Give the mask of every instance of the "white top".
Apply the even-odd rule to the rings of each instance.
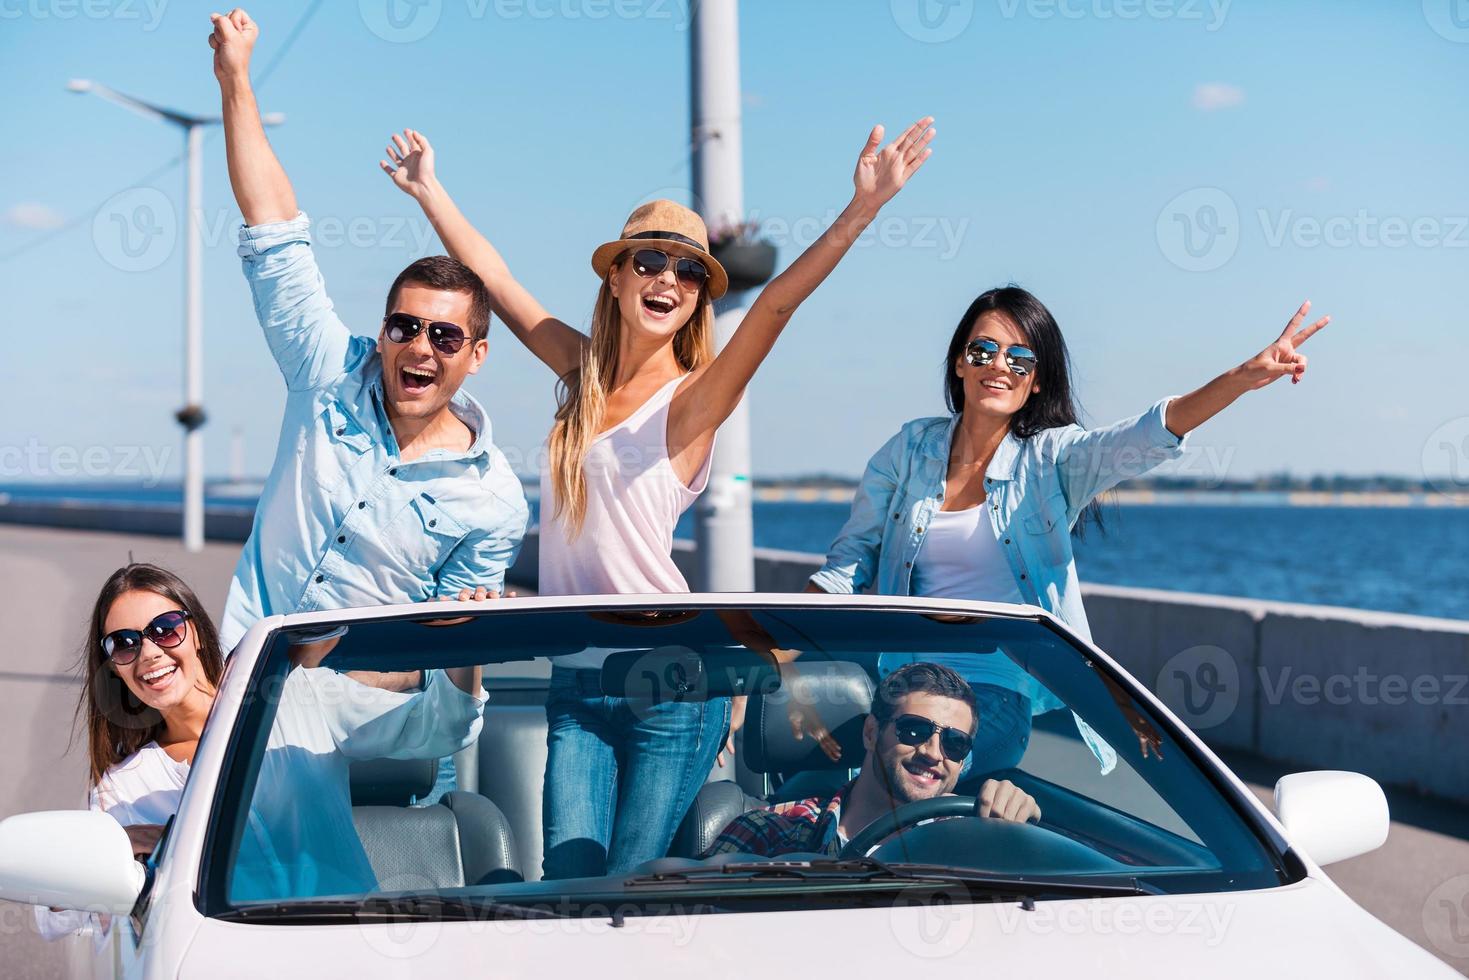
[[[459,690],[440,669],[430,671],[423,691],[402,694],[368,686],[328,668],[295,668],[287,676],[259,772],[245,832],[234,870],[231,900],[245,901],[373,891],[378,885],[351,819],[349,764],[356,759],[441,758],[473,743],[481,729],[484,701]],[[123,824],[162,824],[176,812],[189,767],[171,759],[153,742],[106,772],[90,800],[91,808],[107,812]],[[87,912],[54,913],[37,907],[38,931],[53,940],[92,922]]]
[[[913,566],[912,594],[920,596],[1018,603],[1024,602],[1007,559],[998,542],[984,504],[965,510],[933,513]],[[950,653],[931,651],[921,657],[922,661],[947,665],[972,685],[992,685],[1019,692],[1035,700],[1035,681],[1015,663],[998,651],[983,657],[971,651]],[[879,670],[884,674],[919,659],[916,655],[884,654],[879,657]]]
[[[1008,562],[988,521],[985,506],[981,505],[966,510],[934,513],[914,564],[912,579],[912,593],[919,596],[1020,603],[1024,602]]]
[[[688,592],[688,585],[672,559],[673,532],[679,518],[706,486],[710,463],[706,457],[690,487],[682,483],[669,458],[667,434],[670,403],[684,375],[669,381],[623,422],[599,435],[589,447],[584,466],[588,502],[582,530],[576,538],[569,539],[563,522],[556,517],[556,502],[548,462],[542,468],[540,486],[539,595],[581,595]],[[575,668],[600,668],[606,652],[589,651],[559,660],[558,665]]]

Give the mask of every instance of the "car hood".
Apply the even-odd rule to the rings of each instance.
[[[1307,879],[1289,886],[1252,892],[1037,902],[1032,912],[1010,902],[923,907],[898,899],[892,908],[632,917],[616,928],[608,918],[333,926],[268,926],[208,921],[197,932],[178,973],[185,978],[214,978],[241,975],[285,977],[325,971],[331,975],[491,976],[532,980],[569,976],[711,980],[718,977],[818,975],[825,971],[886,980],[931,967],[1010,976],[1173,976],[1231,978],[1253,975],[1360,977],[1457,976],[1449,967],[1377,920],[1328,883]]]

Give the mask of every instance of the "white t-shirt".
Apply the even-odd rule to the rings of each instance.
[[[349,764],[356,759],[393,758],[441,758],[473,743],[481,729],[484,700],[463,692],[440,670],[430,670],[424,691],[400,693],[367,686],[329,668],[296,668],[288,674],[268,740],[234,873],[232,899],[243,901],[371,891],[378,885],[351,819]],[[177,811],[189,767],[173,760],[155,743],[151,743],[109,769],[90,796],[90,807],[116,817],[121,825],[164,823]],[[85,912],[56,912],[36,907],[37,928],[46,939],[55,939],[97,921]]]
[[[934,513],[914,564],[912,579],[912,594],[921,596],[1020,603],[1024,602],[1008,562],[989,524],[985,506],[981,505],[966,510]]]

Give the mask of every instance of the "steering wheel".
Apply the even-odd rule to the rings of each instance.
[[[941,796],[905,803],[875,820],[856,835],[840,850],[839,858],[852,859],[864,856],[877,845],[900,830],[934,819],[953,817],[968,817],[978,819],[978,799],[973,796]],[[993,824],[1013,827],[1028,826],[994,820]],[[983,818],[986,823],[991,822],[989,818]]]

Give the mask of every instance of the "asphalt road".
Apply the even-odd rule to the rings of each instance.
[[[71,742],[71,722],[78,689],[72,673],[95,591],[110,572],[133,557],[169,566],[194,585],[213,614],[220,613],[240,546],[233,544],[208,545],[202,554],[188,555],[171,539],[0,526],[0,695],[0,743],[8,750],[0,754],[0,819],[18,812],[83,806],[85,802],[85,747]],[[1332,866],[1330,873],[1346,892],[1370,912],[1463,973],[1469,976],[1469,810],[1388,790],[1394,821],[1387,844],[1376,852]],[[29,909],[0,901],[0,978],[21,980],[62,976],[65,967],[61,945],[47,945],[35,934]],[[1230,757],[1228,763],[1268,801],[1273,783],[1286,769],[1258,759]]]

